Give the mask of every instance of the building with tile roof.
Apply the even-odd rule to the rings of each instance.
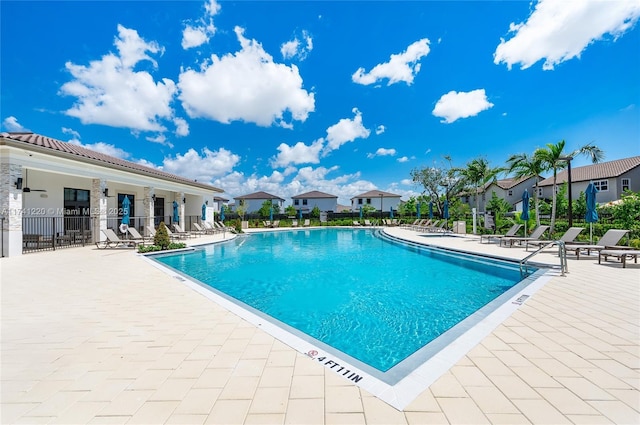
[[[56,249],[56,243],[70,242],[71,232],[83,231],[83,242],[93,243],[105,237],[100,230],[108,228],[118,229],[123,214],[122,203],[126,195],[130,203],[131,225],[146,233],[148,225],[156,225],[161,221],[172,223],[175,214],[183,228],[189,230],[191,222],[201,220],[203,209],[208,219],[213,215],[214,195],[222,193],[222,189],[210,185],[94,151],[81,146],[33,133],[20,133],[2,132],[0,136],[1,179],[0,184],[0,214],[3,218],[2,241],[3,256],[17,255],[36,246]],[[35,245],[28,242],[35,239]]]
[[[640,192],[640,155],[627,158],[572,168],[571,173],[571,191],[572,199],[577,199],[580,193],[585,191],[589,183],[593,182],[598,190],[596,199],[599,204],[620,200],[625,189],[634,192]],[[553,183],[553,176],[540,181],[539,185],[543,198],[552,199]],[[568,168],[558,172],[556,181],[558,186],[568,181]]]
[[[236,197],[234,197],[234,206],[237,210],[237,205],[243,205],[246,213],[253,213],[259,211],[265,201],[270,201],[273,205],[277,205],[281,211],[283,211],[284,203],[284,199],[275,195],[273,195],[263,191],[253,193]]]
[[[381,190],[371,190],[357,195],[351,198],[351,207],[352,211],[356,211],[360,209],[361,206],[370,205],[380,211],[386,212],[392,210],[397,211],[402,196]]]
[[[477,213],[482,213],[486,212],[486,206],[491,200],[494,192],[498,198],[503,199],[513,206],[514,210],[518,209],[525,189],[529,190],[529,195],[533,197],[534,188],[536,179],[533,176],[528,178],[508,178],[491,181],[485,184],[478,192],[478,196],[481,200],[478,204],[480,211]],[[461,201],[467,204],[472,208],[476,208],[476,200],[473,191],[465,193],[461,197]],[[541,176],[537,178],[541,181]]]
[[[338,209],[337,196],[318,191],[311,191],[298,195],[292,196],[292,205],[298,210],[302,210],[304,213],[309,212],[317,206],[321,212],[337,212]]]

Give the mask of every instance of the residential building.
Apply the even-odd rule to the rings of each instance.
[[[292,204],[296,210],[301,210],[304,212],[309,212],[316,207],[322,212],[337,212],[337,205],[338,196],[333,195],[318,191],[311,191],[300,195],[292,196]]]
[[[238,206],[243,205],[245,213],[253,213],[259,211],[265,201],[270,201],[275,207],[275,205],[279,206],[281,212],[284,210],[284,199],[277,196],[261,191],[250,194],[232,198],[235,200],[234,207],[237,212]]]
[[[593,182],[598,190],[596,199],[599,204],[605,203],[621,199],[623,191],[627,190],[634,192],[640,192],[640,156],[627,158],[572,168],[571,173],[571,195],[573,200],[577,199],[581,193],[585,191],[589,183]],[[539,183],[543,198],[552,199],[553,177],[549,177]],[[568,170],[564,169],[557,174],[557,187],[568,181]]]
[[[491,181],[485,184],[483,188],[480,188],[478,195],[480,198],[478,213],[483,213],[487,211],[486,207],[493,197],[494,192],[498,198],[504,199],[511,205],[514,210],[517,210],[525,189],[529,191],[530,196],[533,198],[534,194],[534,188],[536,179],[533,176],[528,178],[509,178]],[[474,193],[469,193],[461,196],[461,201],[467,204],[472,208],[476,208],[476,199]],[[544,178],[539,176],[539,182]]]
[[[2,256],[13,256],[41,245],[51,249],[64,245],[72,245],[77,235],[81,234],[82,243],[91,243],[105,239],[101,230],[109,228],[118,229],[123,215],[122,203],[126,195],[130,203],[131,225],[146,233],[147,225],[157,225],[161,220],[169,224],[177,215],[181,226],[189,231],[193,221],[200,221],[204,210],[207,218],[213,216],[214,195],[224,192],[216,187],[101,153],[76,145],[33,133],[12,133],[2,132],[0,136],[1,177],[0,182],[0,215],[2,219]]]
[[[361,207],[365,205],[369,205],[373,207],[378,211],[390,211],[391,207],[395,211],[397,211],[401,198],[401,195],[399,195],[379,190],[373,190],[355,196],[351,198],[351,207],[352,211],[357,211]]]

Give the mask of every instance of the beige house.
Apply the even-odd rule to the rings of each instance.
[[[533,197],[536,179],[533,176],[528,178],[509,178],[497,180],[488,183],[478,192],[479,200],[479,209],[478,213],[482,213],[486,212],[486,206],[491,200],[494,192],[498,198],[503,199],[513,206],[513,210],[517,209],[526,188],[529,192],[530,196]],[[461,196],[461,201],[467,204],[472,208],[476,208],[476,196],[472,193]],[[540,182],[543,177],[539,177]]]
[[[571,168],[571,195],[573,200],[577,199],[580,193],[585,191],[589,183],[593,182],[598,190],[596,199],[599,204],[605,203],[621,199],[623,191],[627,190],[634,192],[640,192],[640,156],[627,158],[579,167]],[[551,199],[553,191],[553,178],[549,177],[540,182],[541,197]],[[557,189],[562,184],[568,181],[568,170],[566,169],[557,173]]]
[[[171,223],[177,218],[183,229],[190,230],[193,222],[202,221],[203,213],[206,220],[212,220],[214,212],[214,196],[224,192],[219,188],[138,164],[34,133],[4,133],[0,134],[1,179],[0,184],[0,218],[2,229],[1,249],[3,256],[14,256],[33,249],[54,249],[81,244],[89,244],[105,238],[100,229],[112,228],[117,231],[120,227],[123,211],[122,205],[126,196],[130,204],[130,224],[146,234],[148,225],[156,226],[161,221]]]
[[[254,193],[233,198],[235,201],[234,206],[234,210],[237,210],[237,207],[241,205],[244,207],[245,212],[250,213],[254,212],[259,211],[265,201],[270,201],[274,205],[278,205],[282,213],[284,205],[284,199],[274,195],[261,191]]]
[[[352,211],[356,211],[365,205],[369,205],[380,211],[390,211],[391,207],[395,211],[397,211],[401,199],[401,195],[399,195],[379,190],[373,190],[355,196],[351,198],[351,207]]]
[[[311,191],[303,194],[292,196],[292,204],[296,210],[301,210],[304,212],[309,212],[317,206],[320,211],[325,212],[337,212],[338,203],[337,205],[338,196],[333,195],[318,191]]]

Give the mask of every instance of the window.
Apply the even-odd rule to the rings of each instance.
[[[600,191],[608,191],[608,180],[602,180],[598,181],[594,181],[593,183],[597,190],[598,189]]]
[[[308,200],[307,199],[303,199],[303,205],[307,205],[308,204]]]
[[[298,206],[299,204],[299,199],[295,199],[294,201],[294,205]]]
[[[371,204],[371,199],[369,198],[367,198],[366,201],[367,204]]]
[[[629,190],[630,190],[630,179],[628,178],[625,178],[621,179],[621,187],[622,191]]]
[[[358,203],[359,205],[363,204],[363,200],[362,198],[358,198]]]
[[[65,216],[90,216],[90,191],[86,190],[69,188],[64,188],[64,202]]]
[[[508,190],[508,196],[513,196],[513,190]]]
[[[542,187],[538,187],[538,197],[540,197],[540,199],[543,195],[543,189]]]

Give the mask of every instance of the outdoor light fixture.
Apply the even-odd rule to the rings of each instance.
[[[16,189],[21,190],[22,188],[23,183],[23,179],[22,177],[18,177],[15,183]]]
[[[156,196],[154,193],[151,197],[154,203],[156,200]]]
[[[106,197],[108,197],[108,188],[105,187],[103,191],[103,195]]]
[[[571,161],[574,157],[569,156],[563,157],[557,158],[562,161],[566,161],[568,166],[567,169],[568,174],[567,178],[568,182],[568,226],[571,227],[573,226],[572,207],[572,182],[571,165]]]
[[[183,203],[186,203],[186,197],[183,197]]]
[[[205,202],[206,206],[207,205],[209,204],[207,199]]]

